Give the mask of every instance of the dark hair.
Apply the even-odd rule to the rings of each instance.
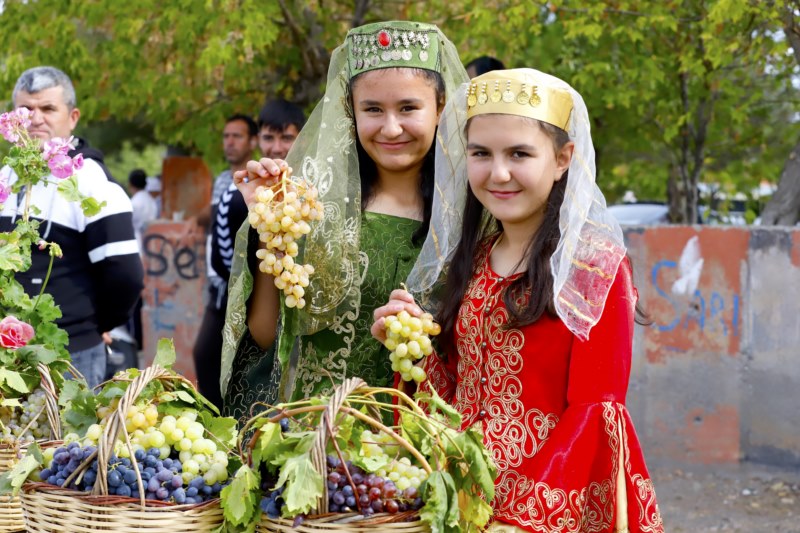
[[[258,130],[255,122],[250,116],[242,114],[234,114],[226,119],[225,125],[226,124],[236,121],[242,121],[246,123],[250,137],[256,136],[258,134]]]
[[[434,141],[424,158],[420,174],[420,192],[423,202],[423,223],[412,236],[412,243],[416,245],[422,243],[427,235],[429,229],[433,198],[435,167],[435,143]],[[356,144],[359,163],[361,186],[361,210],[365,210],[375,193],[374,189],[377,178],[377,166],[364,149],[356,134]],[[446,99],[446,88],[442,77],[438,72],[419,68],[409,68],[416,74],[421,76],[434,85],[438,106],[443,107]],[[347,91],[347,101],[350,107],[349,111],[355,123],[355,116],[352,95],[355,82],[364,72],[350,79]]]
[[[305,124],[306,118],[302,109],[296,105],[284,99],[274,99],[266,102],[259,113],[258,120],[258,130],[265,128],[272,130],[283,131],[289,126],[294,125],[299,132]]]
[[[505,68],[504,64],[499,60],[490,56],[481,56],[474,59],[466,65],[465,69],[469,69],[471,67],[475,69],[476,75],[481,75],[494,70],[504,70]]]
[[[131,186],[141,190],[145,189],[146,185],[147,176],[144,170],[140,169],[133,169],[129,174],[128,181]]]

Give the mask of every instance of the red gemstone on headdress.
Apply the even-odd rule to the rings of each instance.
[[[378,35],[378,42],[380,46],[384,48],[388,47],[391,43],[391,38],[390,34],[386,31],[381,31]]]

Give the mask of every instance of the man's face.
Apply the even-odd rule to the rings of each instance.
[[[69,109],[65,101],[62,87],[56,86],[33,93],[21,91],[17,94],[14,104],[16,108],[25,107],[31,111],[31,124],[28,130],[31,136],[39,139],[43,142],[48,141],[55,137],[68,139],[77,124],[80,114],[79,108]]]
[[[242,120],[233,120],[225,125],[223,132],[223,147],[226,160],[232,166],[239,166],[245,163],[252,155],[256,142],[255,137],[251,137],[247,123]]]
[[[263,156],[272,159],[285,159],[299,132],[297,128],[294,124],[290,124],[282,130],[275,129],[264,126],[259,133],[258,144]]]

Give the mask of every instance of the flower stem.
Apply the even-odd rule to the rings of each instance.
[[[45,290],[52,272],[52,268],[54,263],[55,256],[51,252],[50,259],[47,272],[45,279],[37,296],[33,306],[32,311],[33,312],[35,311],[38,305],[40,299]]]

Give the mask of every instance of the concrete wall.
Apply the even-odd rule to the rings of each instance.
[[[625,231],[641,301],[654,323],[637,331],[628,404],[649,461],[674,461],[692,463],[725,463],[748,459],[762,462],[800,466],[800,266],[800,230],[783,228],[660,227]]]
[[[776,464],[800,466],[800,230],[668,226],[625,231],[641,301],[654,323],[650,327],[637,327],[628,405],[649,462],[732,463],[744,459]],[[204,307],[205,255],[203,238],[188,246],[181,241],[184,224],[160,222],[149,227],[145,239],[146,293],[144,311],[146,355],[151,361],[158,337],[174,337],[179,357],[178,368],[193,379],[192,350]]]

